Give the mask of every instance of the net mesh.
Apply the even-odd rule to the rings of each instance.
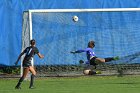
[[[75,54],[76,55],[70,54],[70,51],[80,49],[84,49],[87,47],[87,43],[91,40],[94,40],[96,45],[94,50],[96,54],[97,57],[105,58],[106,57],[120,56],[120,60],[107,63],[108,64],[102,64],[98,66],[98,69],[102,69],[104,72],[106,68],[106,70],[105,74],[110,73],[113,71],[118,72],[125,69],[130,72],[135,71],[131,69],[139,69],[140,57],[139,48],[140,44],[139,41],[140,33],[139,28],[140,30],[140,23],[139,25],[140,19],[139,20],[140,14],[140,12],[104,12],[92,12],[88,11],[90,12],[74,12],[58,13],[60,12],[53,13],[49,12],[37,13],[33,12],[32,15],[32,30],[33,28],[32,34],[34,39],[36,40],[38,49],[39,49],[40,53],[44,54],[45,58],[41,60],[37,57],[34,58],[34,63],[36,67],[37,65],[37,70],[40,74],[38,75],[44,75],[42,76],[50,75],[50,73],[49,72],[53,73],[51,75],[77,75],[82,74],[82,68],[79,64],[79,60],[81,60],[81,59],[86,61],[86,55],[85,53]],[[23,30],[22,34],[23,42],[22,49],[25,49],[25,47],[29,46],[29,21],[28,12],[25,12],[24,15]],[[78,16],[79,20],[78,22],[74,22],[72,19],[74,15]]]

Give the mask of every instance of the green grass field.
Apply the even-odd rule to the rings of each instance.
[[[0,79],[0,93],[140,93],[140,76],[126,76],[122,77],[112,76],[83,76],[79,77],[70,77],[50,78],[36,78],[35,82],[36,88],[34,89],[29,89],[29,81],[24,81],[22,84],[22,89],[20,90],[15,90],[14,88],[18,80],[19,79]]]

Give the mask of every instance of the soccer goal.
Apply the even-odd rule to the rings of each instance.
[[[97,56],[102,58],[116,56],[120,56],[120,61],[113,61],[109,63],[99,65],[96,67],[104,72],[102,73],[107,75],[114,74],[122,73],[131,74],[139,74],[138,71],[140,67],[139,65],[140,63],[140,43],[139,39],[140,35],[140,8],[111,8],[109,9],[41,9],[25,11],[23,14],[23,20],[22,43],[22,50],[29,46],[29,42],[32,38],[36,40],[37,44],[36,45],[41,53],[46,57],[42,61],[37,57],[34,58],[33,65],[35,65],[40,76],[55,76],[83,75],[81,65],[79,65],[79,60],[83,60],[86,61],[86,53],[76,54],[70,54],[70,51],[79,49],[83,49],[87,47],[88,41],[93,40],[95,41],[95,46],[94,51]]]

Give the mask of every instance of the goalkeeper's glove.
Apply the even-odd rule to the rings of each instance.
[[[71,51],[69,52],[75,54],[77,52],[75,51]]]
[[[82,64],[85,62],[83,60],[79,60],[79,63]]]

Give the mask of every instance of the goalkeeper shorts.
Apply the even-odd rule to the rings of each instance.
[[[96,66],[98,64],[95,62],[97,57],[95,56],[91,58],[90,61],[90,65]]]

